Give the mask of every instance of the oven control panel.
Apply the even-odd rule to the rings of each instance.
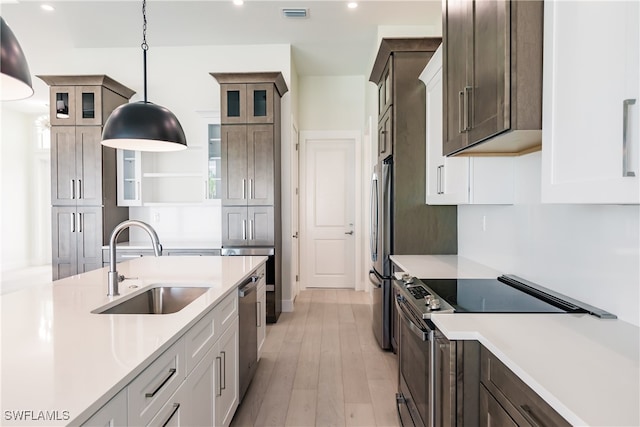
[[[426,319],[430,318],[431,314],[435,312],[450,313],[454,312],[454,308],[430,289],[419,279],[404,274],[401,279],[394,281],[395,285],[403,296],[406,302],[410,304],[416,313],[420,313],[422,318]]]

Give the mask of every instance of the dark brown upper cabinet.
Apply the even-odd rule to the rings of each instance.
[[[542,0],[524,1],[509,1],[443,0],[443,100],[444,106],[443,129],[443,154],[448,155],[517,155],[539,150],[541,146],[542,112],[542,64],[543,4]]]

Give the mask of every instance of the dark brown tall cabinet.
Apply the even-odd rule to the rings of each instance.
[[[490,1],[462,0],[443,0],[443,154],[448,155],[457,153],[520,154],[540,149],[542,122],[542,56],[543,0],[519,1],[504,0]]]
[[[128,208],[117,207],[116,186],[116,150],[100,144],[103,124],[116,107],[127,102],[135,92],[105,75],[85,75],[81,76],[38,76],[50,86],[51,157],[52,253],[53,280],[59,279],[102,267],[102,246],[107,243],[111,230],[120,222],[128,218]]]
[[[272,250],[267,263],[266,321],[276,322],[281,312],[281,217],[280,172],[281,98],[288,90],[281,72],[260,73],[210,73],[220,83],[221,105],[222,232],[223,254],[257,253],[265,254]]]

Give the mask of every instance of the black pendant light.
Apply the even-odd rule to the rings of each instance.
[[[144,89],[144,101],[121,105],[112,112],[104,126],[102,137],[102,144],[113,148],[140,151],[152,151],[157,152],[182,150],[187,148],[186,138],[183,129],[175,115],[167,108],[147,102],[147,51],[149,47],[146,41],[147,20],[146,15],[146,0],[143,0],[142,12],[143,16],[143,41],[141,46],[143,51]]]
[[[1,46],[0,61],[1,80],[0,81],[0,91],[2,100],[18,100],[30,97],[34,92],[28,65],[23,51],[14,34],[1,16],[0,19],[0,42]]]

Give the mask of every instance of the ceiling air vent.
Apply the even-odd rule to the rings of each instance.
[[[282,11],[284,17],[287,18],[308,18],[309,9],[305,8],[283,8]]]

